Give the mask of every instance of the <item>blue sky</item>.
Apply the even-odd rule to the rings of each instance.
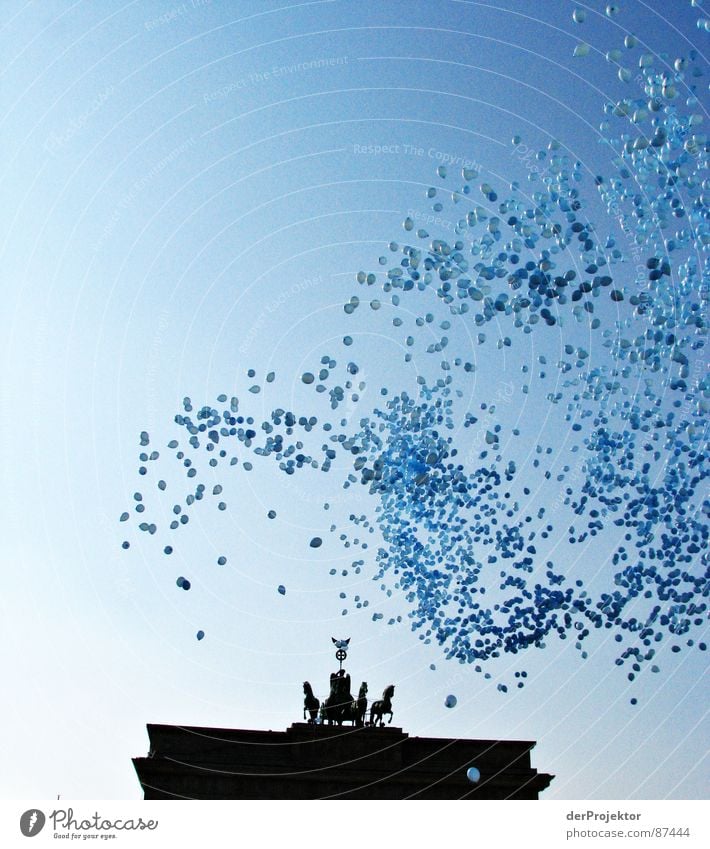
[[[377,532],[367,551],[354,554],[337,540],[350,515],[373,515],[374,503],[362,488],[341,489],[347,465],[339,458],[334,472],[284,476],[270,460],[222,477],[207,470],[205,482],[224,484],[228,510],[199,509],[167,559],[162,536],[140,538],[124,553],[118,517],[141,488],[139,433],[149,431],[152,450],[184,435],[172,420],[188,395],[197,409],[222,393],[239,395],[258,422],[276,406],[331,414],[299,378],[325,355],[360,365],[361,397],[331,415],[353,423],[379,402],[379,388],[415,391],[417,374],[435,375],[422,329],[412,363],[404,363],[404,334],[392,330],[390,306],[344,315],[359,270],[376,270],[407,214],[437,237],[450,239],[461,209],[447,199],[436,223],[425,191],[431,186],[460,187],[460,165],[470,165],[501,192],[515,179],[526,188],[530,162],[509,142],[516,133],[534,151],[557,139],[571,159],[582,162],[589,219],[613,228],[589,178],[611,170],[610,149],[598,143],[604,103],[629,93],[604,55],[632,31],[641,43],[629,65],[636,68],[641,49],[674,57],[705,46],[701,9],[682,2],[667,21],[661,4],[627,0],[611,19],[601,3],[449,2],[53,2],[6,2],[0,19],[3,207],[2,469],[5,486],[1,656],[11,697],[3,701],[2,794],[10,798],[140,798],[130,757],[146,753],[146,722],[281,729],[301,717],[301,682],[308,678],[321,698],[333,664],[331,636],[352,638],[348,670],[376,693],[395,682],[395,723],[414,735],[536,739],[533,764],[557,776],[546,798],[701,798],[707,794],[706,654],[659,650],[660,673],[629,685],[610,634],[591,642],[584,662],[570,640],[490,662],[491,680],[451,661],[410,631],[402,597],[387,598],[371,579]],[[469,404],[496,403],[507,430],[519,425],[524,437],[510,449],[523,465],[539,444],[556,446],[554,462],[567,463],[573,435],[542,383],[521,395],[521,366],[558,353],[561,340],[588,345],[593,363],[608,363],[608,354],[583,328],[517,337],[510,351],[476,344],[477,329],[460,320],[452,330],[452,349],[478,366],[462,389]],[[594,590],[609,586],[613,537],[597,544],[555,549],[555,557]],[[184,488],[184,472],[163,453],[160,469],[170,492]],[[495,684],[522,668],[529,672],[525,688],[501,695]],[[251,398],[249,368],[277,379]],[[560,491],[531,477],[537,497],[554,506]],[[173,502],[152,494],[151,507],[166,525]],[[414,315],[430,309],[443,319],[436,300],[408,305]],[[176,589],[177,575],[191,575],[191,592]],[[592,46],[586,58],[571,55],[580,40]],[[698,111],[707,111],[706,89],[700,79]],[[583,25],[571,20],[575,7],[589,10]],[[360,555],[366,562],[358,575],[349,564]],[[447,693],[457,694],[457,708],[444,708]],[[307,542],[317,534],[325,541],[316,551]],[[443,181],[435,169],[452,162]]]

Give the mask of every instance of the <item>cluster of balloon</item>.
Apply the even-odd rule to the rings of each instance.
[[[196,411],[188,396],[174,422],[186,435],[167,444],[184,468],[189,490],[175,500],[168,528],[146,519],[147,502],[140,491],[120,521],[134,519],[140,532],[169,534],[168,556],[196,504],[212,496],[219,510],[227,509],[220,486],[197,482],[199,458],[208,458],[210,468],[252,470],[252,457],[274,460],[286,476],[310,470],[333,473],[338,454],[349,459],[343,487],[364,486],[376,505],[370,516],[349,516],[352,524],[383,540],[369,566],[377,582],[393,576],[413,628],[424,642],[438,641],[447,657],[481,668],[486,660],[544,645],[549,636],[572,637],[583,658],[592,632],[609,630],[619,644],[617,665],[630,664],[629,681],[654,659],[661,640],[707,649],[690,635],[707,621],[707,555],[709,499],[702,497],[708,473],[706,427],[710,385],[704,354],[708,289],[702,260],[710,244],[708,146],[695,89],[700,70],[692,51],[683,57],[638,55],[640,85],[628,97],[606,104],[600,131],[613,154],[613,171],[592,180],[609,216],[607,235],[589,220],[584,168],[555,141],[535,152],[529,195],[515,182],[503,190],[464,167],[461,181],[445,192],[447,168],[437,168],[439,183],[426,193],[438,215],[446,202],[466,206],[452,239],[432,238],[409,217],[403,220],[407,243],[391,242],[378,272],[358,272],[359,295],[353,294],[342,307],[348,317],[360,310],[362,294],[375,287],[379,296],[367,298],[374,316],[387,300],[396,334],[403,333],[404,361],[411,362],[415,347],[432,356],[440,375],[431,380],[419,376],[416,394],[381,386],[379,405],[336,423],[327,419],[341,404],[360,404],[365,385],[358,363],[348,355],[340,364],[328,353],[300,381],[325,408],[320,417],[277,407],[261,422],[240,409],[244,399],[224,394]],[[563,412],[566,430],[550,445],[533,444],[519,426],[508,427],[489,398],[475,413],[460,409],[475,371],[496,372],[503,356],[531,334],[543,341],[553,330],[562,352],[556,364],[538,356],[540,386],[551,369],[557,385],[538,399]],[[573,518],[557,548],[568,563],[565,549],[613,531],[608,585],[595,595],[540,553],[553,531],[558,506]],[[476,363],[446,353],[452,321],[464,324],[478,344]],[[142,432],[139,473],[151,481],[160,455]],[[620,61],[637,47],[629,36],[624,49],[611,48],[606,57],[624,82],[631,73]],[[559,486],[559,504],[542,503],[533,488],[554,477]],[[526,361],[518,397],[529,395],[535,367]],[[535,457],[522,478],[515,440]],[[479,433],[465,456],[456,442],[468,427]],[[304,448],[312,432],[324,435],[321,448]],[[594,363],[579,331],[602,352]],[[444,321],[419,308],[424,302],[446,313]],[[568,463],[552,470],[563,444]],[[161,477],[152,486],[166,499],[166,481]],[[348,334],[341,343],[350,352],[358,337]],[[523,688],[527,672],[520,670],[512,683]],[[189,591],[191,580],[181,575],[176,586]],[[580,44],[574,56],[589,56],[588,46]],[[513,148],[524,150],[522,137],[514,136]],[[259,381],[246,388],[254,395],[262,390]],[[576,10],[574,20],[583,25],[585,12]],[[303,543],[320,548],[322,536]]]

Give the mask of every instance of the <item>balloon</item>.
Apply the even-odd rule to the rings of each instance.
[[[480,771],[475,767],[470,767],[467,771],[466,775],[468,780],[472,783],[476,783],[480,780],[481,776]]]

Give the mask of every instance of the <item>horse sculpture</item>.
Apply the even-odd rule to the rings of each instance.
[[[358,727],[364,726],[368,703],[367,698],[368,687],[366,682],[362,682],[357,699],[352,702],[352,720],[354,725]]]
[[[383,692],[383,696],[381,700],[377,700],[372,704],[370,712],[370,725],[374,726],[378,724],[381,726],[385,725],[383,717],[388,713],[390,718],[388,724],[392,722],[393,717],[392,704],[391,700],[394,694],[395,686],[390,684]]]
[[[305,695],[304,702],[304,719],[306,719],[307,712],[311,715],[308,720],[309,724],[315,724],[317,719],[320,705],[318,698],[314,696],[310,683],[307,681],[303,683],[303,691]]]

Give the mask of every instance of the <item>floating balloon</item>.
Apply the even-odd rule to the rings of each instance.
[[[467,771],[466,775],[468,780],[472,783],[479,783],[481,776],[480,771],[475,767],[470,767]]]

